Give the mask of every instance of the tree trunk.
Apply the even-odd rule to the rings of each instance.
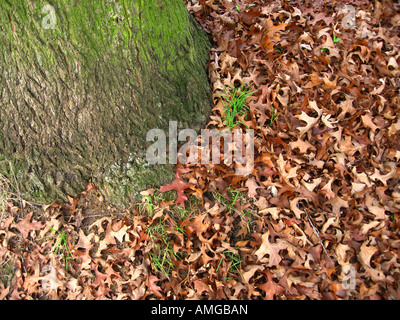
[[[182,0],[103,0],[67,0],[61,1],[5,0],[0,3],[0,100],[1,104],[0,123],[0,172],[8,177],[15,176],[18,181],[20,190],[31,200],[47,202],[61,200],[82,190],[90,180],[101,188],[112,203],[127,205],[144,189],[166,183],[174,177],[169,165],[152,166],[146,165],[146,132],[157,127],[168,133],[168,121],[178,121],[178,128],[201,129],[210,111],[210,93],[206,70],[208,39],[187,11]]]

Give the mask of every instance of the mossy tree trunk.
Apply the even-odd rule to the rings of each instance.
[[[112,203],[125,205],[131,202],[142,189],[168,182],[173,175],[169,166],[147,166],[145,158],[146,150],[146,134],[150,129],[159,128],[167,133],[169,121],[178,121],[178,127],[199,129],[205,122],[210,106],[210,94],[206,71],[208,40],[206,36],[187,12],[182,0],[124,0],[120,1],[74,0],[55,1],[25,0],[5,0],[0,3],[0,171],[7,176],[16,175],[20,190],[26,193],[29,199],[46,202],[65,199],[67,195],[75,195],[91,180],[102,188]]]

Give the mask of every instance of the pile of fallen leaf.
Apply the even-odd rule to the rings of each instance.
[[[246,128],[254,130],[254,166],[250,175],[236,175],[236,163],[177,165],[175,179],[171,184],[144,193],[144,201],[129,212],[104,208],[101,215],[92,214],[82,201],[93,197],[102,202],[91,184],[78,198],[65,205],[51,204],[36,212],[10,203],[7,216],[0,221],[0,267],[11,269],[7,281],[0,282],[0,299],[400,299],[400,265],[400,194],[399,179],[400,139],[399,96],[400,78],[400,6],[390,1],[226,1],[186,0],[187,8],[209,34],[214,46],[210,52],[209,73],[215,106],[207,128],[226,129],[224,118],[224,96],[235,88],[248,86],[254,92],[248,100],[249,111],[238,118],[244,136]],[[187,206],[191,197],[200,201],[198,212],[177,216],[173,206]],[[346,29],[342,23],[346,16],[343,5],[354,6],[356,14],[356,27]],[[163,201],[153,204],[145,198],[172,190],[177,192],[176,201]],[[153,259],[172,251],[174,259],[168,261],[168,272],[160,272]]]

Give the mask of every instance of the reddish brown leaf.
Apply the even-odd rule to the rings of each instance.
[[[181,174],[191,171],[189,170],[191,169],[186,169],[181,167],[178,165],[175,169],[175,178],[171,183],[164,186],[161,186],[159,190],[161,192],[165,192],[169,191],[174,190],[177,192],[177,198],[175,202],[177,204],[179,204],[185,207],[185,201],[188,200],[187,196],[185,195],[184,190],[188,188],[189,184],[183,180],[182,181]]]
[[[16,228],[20,232],[26,240],[31,231],[36,230],[34,231],[39,230],[45,227],[41,222],[31,222],[31,220],[33,213],[31,212],[22,220],[16,224],[14,222],[11,226]]]
[[[285,291],[283,287],[273,281],[272,275],[270,271],[271,270],[266,269],[263,273],[267,276],[267,281],[263,284],[258,284],[257,287],[265,292],[265,300],[273,300],[276,294],[280,294],[284,292]]]

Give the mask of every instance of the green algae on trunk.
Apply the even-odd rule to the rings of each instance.
[[[19,189],[30,199],[42,202],[65,200],[67,195],[74,196],[90,181],[99,186],[110,202],[126,206],[134,200],[139,192],[149,187],[166,183],[173,177],[172,166],[146,166],[146,132],[157,127],[167,132],[169,121],[177,121],[180,128],[192,128],[199,130],[205,123],[210,110],[210,91],[206,71],[209,43],[205,34],[187,12],[182,1],[135,1],[131,0],[117,1],[72,0],[58,1],[3,1],[0,5],[0,42],[4,44],[0,50],[0,101],[1,105],[0,128],[0,172],[7,176],[13,175],[18,177]],[[49,11],[41,12],[47,4],[54,8],[55,27],[45,29],[42,25],[50,20]]]

